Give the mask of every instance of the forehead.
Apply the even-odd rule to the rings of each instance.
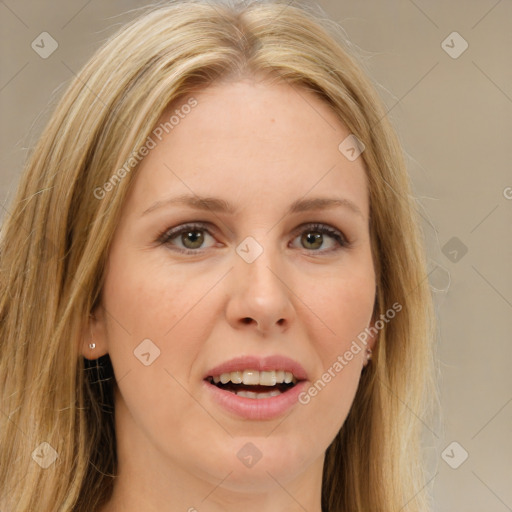
[[[174,192],[235,198],[243,202],[255,197],[289,202],[310,193],[339,192],[356,203],[367,217],[368,211],[366,174],[362,158],[351,161],[340,151],[339,144],[351,134],[330,107],[310,91],[284,83],[267,84],[245,79],[238,82],[217,83],[173,103],[164,113],[150,136],[155,140],[155,146],[143,160],[138,171],[133,196],[140,202],[156,199]],[[191,104],[190,97],[196,101],[193,108],[183,107]]]

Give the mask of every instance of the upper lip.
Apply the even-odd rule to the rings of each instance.
[[[262,357],[248,355],[236,357],[218,365],[210,369],[204,377],[205,379],[209,377],[219,376],[224,373],[247,370],[267,371],[276,370],[283,370],[291,373],[299,380],[307,380],[307,373],[301,364],[291,358],[281,355],[274,355]]]

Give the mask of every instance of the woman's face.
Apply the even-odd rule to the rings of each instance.
[[[363,343],[355,350],[354,339],[371,324],[376,288],[369,234],[369,203],[363,159],[339,144],[351,134],[326,105],[308,91],[284,84],[270,85],[245,81],[216,84],[193,96],[198,104],[188,109],[184,100],[165,113],[162,123],[177,115],[165,130],[155,131],[128,196],[110,249],[102,300],[93,329],[97,351],[110,354],[119,388],[116,395],[116,426],[121,475],[141,466],[153,479],[151,485],[166,485],[209,489],[253,492],[282,486],[300,494],[299,483],[304,475],[318,488],[324,454],[350,411],[366,357]],[[271,384],[286,379],[286,371],[293,374],[296,386]],[[233,380],[221,388],[209,381],[220,378]],[[320,379],[316,394],[310,387]]]

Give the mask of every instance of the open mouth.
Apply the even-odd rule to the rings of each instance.
[[[268,398],[281,395],[296,385],[299,381],[292,373],[281,370],[260,371],[254,370],[242,370],[214,376],[208,376],[205,380],[214,385],[220,389],[233,393],[240,397],[256,399]]]

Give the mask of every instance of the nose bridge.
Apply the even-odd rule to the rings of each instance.
[[[252,319],[262,331],[270,329],[275,325],[282,325],[290,320],[293,311],[289,289],[286,285],[285,266],[282,252],[276,244],[271,242],[272,236],[261,235],[259,239],[266,239],[263,244],[254,237],[247,237],[237,246],[233,277],[233,291],[228,309],[229,319],[237,324],[242,323],[246,324],[248,319]]]
[[[280,250],[272,245],[271,236],[265,235],[258,238],[265,241],[260,242],[253,237],[247,237],[237,248],[238,260],[235,265],[236,269],[236,273],[242,277],[244,285],[248,290],[253,289],[253,294],[269,292],[277,293],[283,285],[281,281],[276,277],[282,267]]]

